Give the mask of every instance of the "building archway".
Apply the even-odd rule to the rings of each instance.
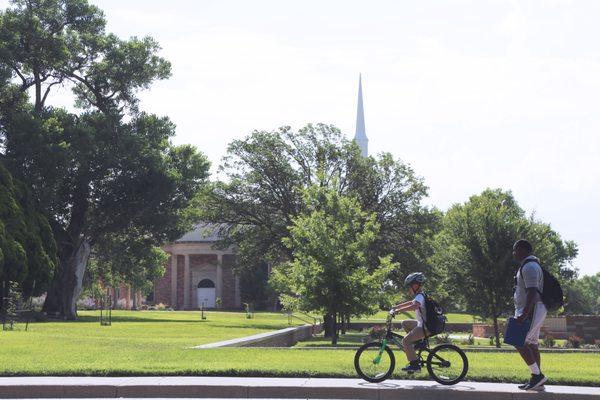
[[[204,304],[204,308],[214,308],[216,301],[216,290],[214,282],[210,279],[203,279],[198,282],[197,288],[197,303],[200,309]]]

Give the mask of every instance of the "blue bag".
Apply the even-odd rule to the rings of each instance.
[[[512,345],[516,347],[524,347],[526,337],[529,331],[532,322],[528,319],[519,324],[515,318],[511,317],[508,320],[508,322],[503,342],[506,344]]]

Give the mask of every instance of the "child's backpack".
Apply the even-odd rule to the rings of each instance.
[[[425,327],[429,332],[431,336],[436,335],[444,331],[447,318],[444,314],[443,308],[430,296],[424,293],[425,301],[425,308],[426,312],[425,319]]]
[[[542,291],[538,290],[542,301],[548,311],[555,311],[564,305],[564,298],[563,291],[560,284],[557,279],[538,262],[534,260],[530,260],[527,262],[533,262],[539,265],[543,273],[543,286]],[[522,266],[519,271],[523,280]]]

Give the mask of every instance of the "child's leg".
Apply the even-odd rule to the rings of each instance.
[[[401,324],[406,333],[408,333],[412,331],[418,324],[419,323],[415,320],[403,320]]]
[[[415,326],[407,335],[403,340],[403,348],[409,362],[417,360],[415,349],[414,351],[413,343],[419,340],[424,338],[424,332],[422,327]]]

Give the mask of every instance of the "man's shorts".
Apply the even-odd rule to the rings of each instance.
[[[525,339],[525,343],[537,345],[539,342],[540,331],[545,319],[547,314],[547,310],[545,306],[542,302],[538,302],[534,307],[534,310],[532,314],[531,324],[530,329]]]

